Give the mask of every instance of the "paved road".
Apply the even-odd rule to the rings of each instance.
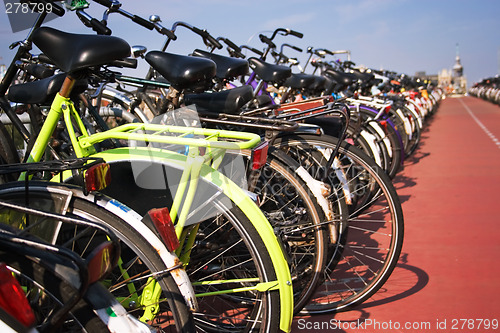
[[[415,154],[405,162],[404,170],[397,177],[394,182],[402,201],[405,218],[405,241],[399,264],[383,289],[357,309],[348,312],[295,319],[293,332],[500,332],[500,217],[497,212],[500,205],[500,107],[473,97],[449,98],[443,101],[437,113],[427,122],[421,145]]]

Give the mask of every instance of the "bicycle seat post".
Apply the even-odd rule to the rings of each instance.
[[[76,81],[76,80],[69,75],[67,75],[63,83],[59,92],[60,95],[65,98],[69,98],[71,92]]]

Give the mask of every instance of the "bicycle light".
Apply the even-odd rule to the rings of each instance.
[[[261,168],[266,163],[269,145],[268,141],[263,141],[257,146],[253,149],[252,150],[251,158],[252,164],[252,168],[253,170],[257,170]]]
[[[0,307],[15,318],[22,324],[27,327],[32,327],[35,323],[35,316],[23,290],[19,283],[4,263],[0,263]]]
[[[170,216],[168,208],[164,207],[165,208],[156,208],[149,210],[148,214],[169,251],[172,252],[178,248],[180,244],[176,234],[174,226]]]
[[[100,163],[93,166],[86,170],[84,179],[85,187],[88,192],[93,191],[97,191],[101,190],[105,188],[110,184],[111,180],[110,166],[106,163]]]

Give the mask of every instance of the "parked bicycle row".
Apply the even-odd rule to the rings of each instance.
[[[480,98],[495,104],[500,104],[500,79],[498,76],[486,78],[472,85],[468,92],[472,96]]]
[[[36,318],[29,323],[42,332],[58,326],[87,328],[88,317],[101,324],[92,330],[114,331],[119,324],[135,329],[160,329],[166,331],[240,331],[265,332],[289,331],[294,314],[345,311],[365,301],[383,286],[397,263],[402,246],[404,225],[402,207],[391,180],[418,146],[425,119],[438,109],[441,92],[402,74],[356,68],[353,62],[334,59],[335,52],[320,48],[307,48],[308,61],[296,72],[297,60],[284,54],[284,45],[299,53],[303,50],[287,43],[278,48],[275,37],[303,38],[302,33],[279,27],[271,35],[259,34],[263,50],[235,43],[182,21],[165,28],[156,14],[147,20],[124,10],[118,1],[98,0],[105,9],[102,21],[91,17],[85,10],[90,3],[68,1],[66,9],[99,34],[75,34],[42,26],[48,6],[62,16],[65,11],[53,2],[31,1],[33,6],[44,9],[23,42],[12,45],[19,48],[0,85],[0,106],[6,117],[0,128],[0,154],[7,169],[0,192],[3,222],[10,227],[4,233],[10,242],[25,243],[50,252],[75,253],[86,260],[35,256],[46,274],[56,276],[56,288],[72,288],[75,297],[58,296],[62,311],[42,296],[52,290],[39,278],[3,258],[27,295]],[[167,38],[162,48],[150,51],[114,36],[106,23],[115,12]],[[180,26],[200,35],[208,51],[194,47],[191,56],[166,52]],[[146,61],[151,68],[144,78],[121,75],[120,68],[135,68],[138,61]],[[93,289],[104,286],[116,301],[96,305]],[[52,260],[74,269],[63,274],[51,267]],[[106,163],[84,171],[88,158]],[[22,139],[25,149],[19,153],[12,134]],[[86,316],[75,310],[80,303],[91,309]],[[29,250],[18,259],[33,265]],[[76,273],[84,283],[75,284],[72,279]],[[33,43],[43,54],[31,54]],[[248,58],[242,50],[248,50],[256,55]],[[28,176],[28,165],[38,166]],[[225,44],[227,55],[219,52]]]

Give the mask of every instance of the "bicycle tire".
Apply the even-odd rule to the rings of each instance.
[[[399,126],[391,122],[387,119],[379,119],[377,122],[384,120],[388,122],[384,128],[385,137],[380,137],[380,135],[376,134],[380,141],[380,145],[384,145],[384,149],[391,152],[386,155],[389,166],[386,171],[390,178],[394,178],[397,173],[401,168],[404,158],[404,135],[406,138],[406,133],[401,134],[401,130],[404,131],[404,126],[400,124]],[[369,121],[375,117],[378,112],[366,106],[359,106],[359,113],[363,120],[363,122]],[[384,140],[389,140],[389,147],[384,142]]]
[[[164,331],[171,330],[185,332],[194,332],[194,327],[191,314],[176,284],[169,273],[163,273],[169,271],[164,262],[159,258],[159,254],[149,241],[139,234],[126,222],[106,209],[94,203],[91,199],[98,200],[98,197],[86,199],[73,195],[68,197],[67,190],[72,187],[65,186],[66,194],[60,192],[61,186],[50,184],[43,185],[39,183],[29,189],[29,198],[30,206],[48,212],[60,212],[61,209],[65,209],[65,215],[78,217],[101,223],[111,229],[121,241],[122,247],[122,260],[130,264],[126,267],[127,275],[136,278],[125,283],[124,268],[117,267],[110,275],[117,280],[108,280],[109,288],[115,288],[122,284],[120,289],[113,290],[112,294],[127,301],[137,299],[137,294],[126,294],[133,283],[135,289],[140,291],[152,281],[139,278],[153,273],[163,292],[160,308],[165,308],[164,314],[161,320],[165,322],[168,318],[167,312],[171,314],[169,326],[156,322],[149,323],[155,326],[161,325]],[[51,243],[57,237],[56,243],[63,244],[83,257],[92,250],[94,245],[99,245],[106,236],[92,231],[92,237],[87,238],[89,233],[89,228],[65,224],[64,226],[56,229],[56,221],[42,217],[38,226],[30,228],[29,232]],[[23,185],[7,184],[0,188],[0,198],[10,202],[25,204],[26,195]],[[19,223],[19,214],[14,212],[7,212],[3,221],[17,228],[22,229]],[[123,306],[130,312],[140,318],[143,308],[135,308],[131,301]],[[36,225],[37,216],[29,215],[30,223]],[[128,287],[126,291],[122,291],[124,286]],[[66,208],[61,205],[66,204]]]
[[[295,161],[276,149],[270,152],[265,165],[258,172],[257,182],[252,190],[259,198],[259,206],[282,241],[288,254],[294,294],[294,313],[298,313],[312,296],[317,285],[321,279],[326,263],[329,237],[328,236],[328,225],[323,222],[326,221],[325,213],[304,181],[294,172],[299,166]]]
[[[352,144],[360,149],[364,152],[369,156],[378,164],[385,170],[389,170],[389,163],[388,158],[386,154],[388,150],[383,146],[375,144],[375,139],[372,134],[362,129],[355,128],[358,126],[349,125],[347,129],[347,136],[346,141]]]
[[[389,277],[397,263],[403,242],[404,225],[402,208],[397,194],[387,174],[364,153],[346,142],[341,142],[339,149],[340,159],[349,181],[350,192],[349,216],[346,226],[347,230],[338,244],[332,244],[333,250],[323,284],[317,289],[317,293],[302,312],[308,314],[344,311],[358,305],[376,293]],[[324,166],[326,162],[323,150],[333,151],[339,144],[336,138],[325,136],[302,135],[282,137],[274,143],[292,156],[301,156],[320,166]],[[332,172],[333,177],[329,177],[330,184],[344,194],[341,184]],[[314,177],[322,178],[310,165],[309,170]],[[347,200],[345,196],[335,200]],[[365,262],[366,258],[370,258],[370,262]],[[323,160],[311,161],[315,158]],[[389,250],[383,252],[384,247]]]

